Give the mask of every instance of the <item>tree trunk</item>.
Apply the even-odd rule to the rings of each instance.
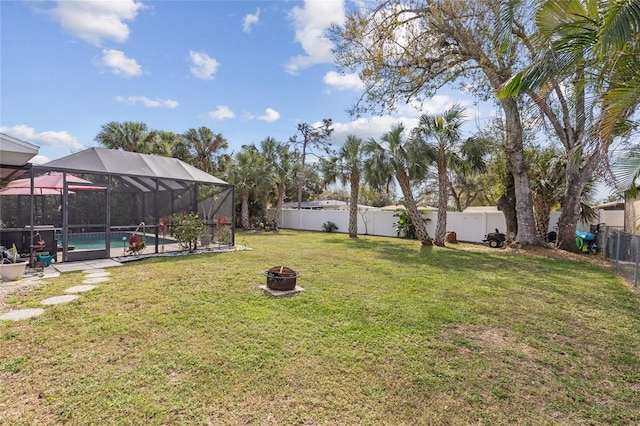
[[[505,218],[506,226],[505,233],[508,241],[511,241],[518,232],[518,221],[516,213],[516,203],[515,188],[513,182],[513,177],[510,172],[509,175],[508,184],[506,190],[506,194],[503,194],[496,202],[498,209],[503,212]]]
[[[282,209],[286,192],[286,184],[282,183],[278,185],[277,192],[277,201],[275,217],[275,224],[279,229],[282,215]]]
[[[306,131],[304,134],[303,148],[302,152],[301,161],[300,177],[298,181],[297,202],[297,207],[300,211],[302,201],[303,191],[305,176],[306,148],[307,148],[308,138]]]
[[[461,194],[458,194],[455,189],[452,182],[449,179],[449,188],[450,194],[454,201],[456,207],[456,211],[460,212],[464,211],[463,210],[461,202]]]
[[[406,171],[401,169],[402,170],[397,170],[397,179],[405,200],[406,206],[415,228],[417,237],[421,242],[421,246],[430,246],[434,243],[429,235],[425,222],[418,210],[411,191],[409,179]]]
[[[360,176],[352,173],[351,176],[350,183],[351,189],[350,194],[349,217],[349,230],[348,228],[350,238],[357,238],[358,234],[357,220],[358,216],[358,200],[359,186]]]
[[[448,188],[448,179],[445,153],[442,145],[441,144],[438,161],[438,207],[437,220],[434,241],[435,245],[440,246],[445,246],[445,241],[447,222]]]
[[[534,193],[532,195],[532,199],[534,206],[534,211],[536,223],[536,229],[538,236],[542,241],[546,241],[549,225],[551,207],[554,201],[552,197]]]
[[[541,245],[541,241],[537,237],[531,197],[530,183],[525,161],[523,142],[523,132],[521,120],[516,100],[512,98],[500,99],[501,105],[505,113],[506,127],[506,131],[505,150],[507,157],[509,167],[514,179],[514,185],[516,200],[516,213],[518,226],[516,238],[516,243],[523,245]]]
[[[303,194],[304,178],[302,174],[298,181],[297,194],[297,209],[300,210],[301,208],[302,198]]]
[[[559,248],[569,251],[577,251],[575,240],[575,232],[577,223],[579,219],[580,199],[585,186],[594,173],[601,161],[602,156],[601,151],[594,151],[587,159],[581,168],[575,167],[567,167],[565,191],[561,200],[561,213],[558,222],[558,234],[557,244]]]
[[[580,197],[584,187],[577,173],[567,170],[567,180],[565,192],[561,200],[561,213],[558,222],[557,246],[564,250],[577,252],[578,250],[575,241],[575,233],[579,217],[580,201]]]
[[[242,227],[246,230],[250,228],[249,219],[249,191],[242,193],[241,202],[241,219]]]

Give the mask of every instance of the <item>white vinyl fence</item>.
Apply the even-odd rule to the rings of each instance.
[[[487,212],[471,213],[449,212],[447,216],[447,231],[456,232],[458,241],[481,242],[487,233],[494,232],[496,228],[502,232],[506,232],[506,223],[502,212]],[[283,209],[279,227],[287,229],[308,230],[320,231],[324,223],[331,221],[338,226],[337,232],[348,233],[348,210],[309,210]],[[365,235],[397,236],[394,226],[398,219],[393,211],[363,210],[358,213],[358,234]],[[623,226],[624,211],[606,211],[602,210],[599,221],[611,226]],[[424,215],[428,219],[427,226],[430,235],[434,235],[437,216],[437,212],[430,212]],[[552,211],[549,224],[549,231],[554,230],[560,213]],[[589,230],[589,224],[580,224],[579,229]],[[269,214],[272,218],[273,211]]]

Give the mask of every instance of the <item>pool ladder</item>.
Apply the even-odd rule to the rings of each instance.
[[[141,222],[136,229],[135,228],[134,234],[137,234],[139,231],[140,227],[142,227],[142,232],[144,237],[146,235],[145,228],[145,222]]]

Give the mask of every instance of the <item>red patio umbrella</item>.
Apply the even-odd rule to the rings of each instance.
[[[63,173],[59,172],[52,172],[50,173],[34,177],[33,190],[33,195],[50,195],[61,194],[63,189]],[[26,178],[13,181],[0,190],[0,195],[31,195],[31,178]],[[67,174],[66,180],[70,191],[93,190],[105,190],[106,188],[101,186],[73,185],[73,183],[82,184],[92,184],[92,182],[72,175]]]
[[[34,177],[33,188],[33,195],[37,196],[56,195],[62,196],[64,185],[63,172],[49,172],[49,173]],[[0,189],[0,196],[8,196],[12,195],[23,196],[31,196],[31,178],[23,178],[8,183],[4,188]],[[69,190],[69,194],[73,194],[78,191],[87,190],[107,190],[102,186],[94,186],[92,182],[69,174],[67,174],[66,180]],[[45,211],[45,198],[42,196],[42,213],[44,219]],[[73,183],[78,184],[85,184],[83,185],[73,185]]]

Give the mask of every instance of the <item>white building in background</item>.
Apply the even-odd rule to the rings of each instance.
[[[307,201],[301,203],[301,208],[307,210],[342,210],[349,211],[349,203],[344,201],[336,200],[316,200],[314,201]],[[283,206],[284,209],[298,209],[298,204],[296,200],[291,202],[285,202]],[[358,210],[379,210],[379,208],[370,206],[362,205],[358,205]]]

